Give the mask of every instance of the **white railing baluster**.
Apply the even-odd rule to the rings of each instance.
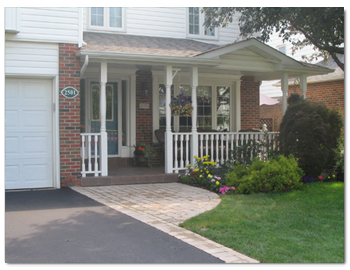
[[[175,173],[178,173],[178,161],[177,157],[178,153],[178,134],[174,133],[173,135],[174,139],[174,145],[175,143],[174,152],[175,156],[174,165],[175,165],[174,167]]]
[[[186,156],[185,165],[186,167],[189,163],[189,134],[187,134],[185,135],[186,145]]]
[[[180,134],[180,166],[179,164],[180,168],[184,167],[183,151],[183,134]]]
[[[82,146],[81,151],[82,155],[81,153],[82,163],[82,177],[86,177],[85,161],[85,136],[82,136]]]
[[[89,172],[92,171],[91,156],[91,135],[88,135],[88,170]],[[97,155],[97,153],[94,154]]]
[[[82,159],[82,177],[86,177],[87,174],[94,174],[94,176],[98,176],[101,172],[100,168],[99,170],[99,165],[97,161],[98,157],[98,145],[100,134],[101,133],[83,133],[81,134],[82,138],[82,147],[81,151]],[[92,166],[92,157],[93,159],[92,149],[94,153],[94,166]],[[87,165],[88,169],[86,171],[86,167],[85,158],[89,159]],[[93,149],[92,148],[92,144],[94,144]]]
[[[203,134],[199,134],[199,143],[200,149],[199,149],[200,151],[198,152],[201,158],[202,156],[203,158],[203,151],[204,145]],[[204,138],[205,140],[205,137]]]
[[[95,137],[94,142],[95,140],[94,150],[95,148],[95,156],[94,171],[94,176],[98,176],[98,168],[97,155],[98,157],[97,153],[98,137],[97,135],[93,136]]]

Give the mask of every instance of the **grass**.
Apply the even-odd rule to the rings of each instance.
[[[303,185],[300,190],[286,193],[263,193],[247,195],[221,195],[222,201],[218,207],[186,221],[179,226],[185,228],[264,263],[344,263],[344,183],[334,182],[330,183],[308,183]]]

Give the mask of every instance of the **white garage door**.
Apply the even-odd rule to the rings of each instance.
[[[53,168],[52,109],[52,81],[48,80],[32,79],[6,79],[5,92],[5,189],[38,188],[53,187]]]

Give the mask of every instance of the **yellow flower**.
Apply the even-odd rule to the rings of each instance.
[[[216,181],[216,185],[219,185],[219,181]]]
[[[191,167],[191,164],[189,164],[185,167]]]
[[[196,172],[200,170],[198,169],[193,170]]]
[[[207,174],[209,174],[209,171],[206,171]]]
[[[331,175],[334,177],[335,179],[335,175]]]
[[[193,157],[197,159],[199,157],[197,155]]]
[[[204,176],[200,175],[199,178],[200,176],[200,178]]]
[[[213,176],[209,174],[208,173],[208,177],[211,178]]]

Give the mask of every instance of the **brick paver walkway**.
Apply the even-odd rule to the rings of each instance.
[[[216,207],[220,202],[220,198],[217,194],[201,189],[178,183],[164,183],[160,184],[121,185],[90,187],[72,187],[72,189],[97,201],[147,224],[156,228],[204,251],[228,263],[258,263],[258,261],[212,241],[178,226],[182,222],[192,217]]]

